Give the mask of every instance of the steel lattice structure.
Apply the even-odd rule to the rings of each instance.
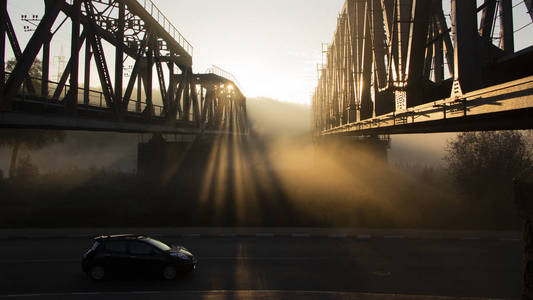
[[[313,100],[314,124],[317,134],[379,135],[384,134],[533,128],[533,46],[515,52],[513,4],[511,0],[487,0],[480,6],[473,0],[451,0],[451,25],[447,20],[443,10],[443,0],[347,0],[338,19],[338,25],[332,42],[326,50],[327,63],[319,68],[319,81]],[[526,0],[520,3],[533,22],[532,0]]]
[[[7,0],[0,0],[0,126],[5,127],[76,129],[133,132],[190,133],[228,133],[247,134],[246,99],[236,84],[232,80],[216,74],[227,74],[220,70],[212,70],[210,74],[194,74],[192,70],[193,47],[150,0],[44,0],[45,11],[27,45],[22,50],[7,7]],[[63,26],[71,26],[70,57],[58,82],[50,82],[50,48],[56,32]],[[8,73],[5,68],[7,40],[17,61],[13,70]],[[30,78],[29,71],[37,58],[42,58],[42,78]],[[101,89],[95,90],[90,88],[91,74],[96,69]],[[128,80],[123,75],[126,58],[134,61]],[[108,61],[113,61],[114,77],[110,71]],[[83,71],[83,81],[78,77]]]

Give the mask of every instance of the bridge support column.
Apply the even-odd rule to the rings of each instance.
[[[145,178],[151,182],[155,182],[161,184],[166,184],[178,178],[179,174],[187,173],[188,174],[199,170],[203,170],[203,165],[206,161],[206,157],[209,144],[202,144],[198,142],[198,138],[192,135],[176,137],[175,141],[168,141],[160,134],[154,134],[152,138],[146,143],[140,143],[138,146],[138,168],[137,170],[138,176]]]
[[[515,203],[519,215],[523,221],[523,232],[524,254],[523,261],[524,259],[523,268],[523,290],[522,299],[533,299],[533,171],[528,171],[515,179]]]
[[[388,161],[388,151],[390,148],[390,138],[387,136],[368,136],[362,137],[340,136],[322,136],[318,141],[318,143],[326,146],[330,145],[334,145],[335,148],[342,147],[340,148],[351,149],[354,151],[359,151],[363,152],[369,156],[365,157],[370,157],[376,159],[380,161]]]

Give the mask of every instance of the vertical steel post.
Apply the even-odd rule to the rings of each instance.
[[[49,81],[50,59],[50,39],[48,39],[44,42],[43,46],[42,61],[42,69],[41,90],[41,95],[44,99],[49,97]]]
[[[407,85],[408,91],[407,106],[411,107],[422,104],[424,102],[423,95],[424,72],[425,54],[427,46],[427,37],[428,33],[431,7],[432,1],[422,0],[412,0],[413,5],[412,10],[413,23],[410,32],[410,38],[408,48],[407,69],[406,67],[407,77]]]
[[[176,86],[177,84],[175,80],[175,76],[174,63],[170,62],[168,63],[169,75],[169,83],[166,94],[166,101],[165,108],[167,113],[166,117],[168,121],[174,122],[176,119],[176,115],[177,111],[175,103]],[[172,53],[171,56],[173,55]]]
[[[75,112],[78,101],[79,72],[79,68],[80,34],[81,2],[82,4],[82,0],[74,0],[73,4],[71,20],[72,20],[71,54],[70,65],[70,87],[69,94],[68,98],[66,102],[68,110]]]
[[[501,10],[500,19],[500,35],[502,44],[501,45],[502,49],[504,50],[506,54],[510,54],[514,53],[514,37],[513,14],[513,5],[512,0],[501,0],[500,3]]]
[[[50,57],[50,53],[51,33],[50,35],[49,33],[50,37],[45,40],[43,44],[42,63],[41,86],[41,96],[44,98],[48,98],[49,94],[49,77]],[[48,7],[49,6],[45,6],[45,14]]]
[[[381,5],[380,0],[372,0],[372,7],[369,13],[373,14],[372,15],[372,22],[373,45],[374,53],[373,53],[376,71],[375,72],[376,83],[379,88],[385,88],[387,84],[387,77],[385,63],[386,54],[385,37],[385,33],[383,15],[382,9]]]
[[[481,65],[480,56],[478,52],[479,36],[477,22],[477,5],[475,0],[452,0],[451,6],[452,24],[452,28],[455,48],[454,46],[454,73],[455,81],[459,83],[463,93],[469,92],[481,88],[482,84],[481,75]]]
[[[142,74],[140,71],[137,76],[137,100],[135,108],[137,113],[140,113],[141,111],[142,93]]]
[[[116,34],[117,44],[115,47],[116,51],[115,60],[115,102],[116,100],[115,106],[116,112],[119,117],[122,117],[123,88],[124,50],[124,42],[125,20],[125,1],[118,1],[118,26]]]
[[[146,58],[147,62],[146,66],[145,73],[143,77],[145,83],[144,88],[145,88],[146,100],[147,106],[145,112],[146,110],[149,114],[148,116],[150,119],[154,112],[153,107],[152,94],[153,82],[152,84],[153,78],[153,50],[150,45],[149,47]],[[149,34],[151,33],[146,33]]]
[[[399,69],[400,78],[396,79],[402,81],[406,81],[408,76],[408,70],[409,50],[410,44],[413,38],[412,33],[412,23],[417,21],[415,17],[412,16],[412,11],[414,4],[414,0],[398,0],[398,11],[397,9],[398,16],[397,23],[399,42],[399,57],[400,55],[399,64],[400,64]],[[424,0],[424,2],[432,2],[428,0]]]
[[[434,66],[435,78],[435,82],[438,83],[442,82],[444,79],[444,64],[443,45],[444,43],[441,36],[434,44]],[[435,25],[434,29],[435,31],[435,35],[439,34]]]
[[[370,0],[365,3],[362,3],[361,8],[365,13],[362,20],[364,24],[363,29],[361,33],[360,40],[362,42],[361,51],[361,75],[358,83],[361,87],[361,109],[360,118],[363,120],[372,118],[374,114],[374,105],[371,96],[371,78],[373,70],[373,57],[372,52],[371,27],[370,8]]]
[[[85,57],[84,78],[84,103],[85,105],[89,105],[90,101],[90,82],[91,68],[92,52],[90,43],[88,39],[86,39],[85,42]]]

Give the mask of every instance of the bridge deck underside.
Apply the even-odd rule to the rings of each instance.
[[[152,117],[151,121],[147,122],[142,113],[128,112],[123,121],[118,122],[111,111],[105,108],[86,105],[79,105],[76,116],[65,114],[63,105],[35,100],[18,98],[14,103],[14,109],[11,111],[6,111],[0,112],[0,127],[5,128],[32,128],[70,130],[109,131],[139,133],[147,133],[156,132],[182,134],[196,134],[200,132],[195,123],[196,122],[179,121],[175,124],[170,124],[162,117]]]
[[[213,135],[229,134],[234,135],[245,135],[245,132],[236,132],[230,131],[226,128],[212,128],[205,126],[199,127],[197,121],[175,120],[170,123],[164,115],[152,116],[148,122],[145,115],[141,112],[129,111],[122,120],[118,121],[112,111],[104,106],[96,106],[79,104],[76,115],[65,114],[65,106],[59,102],[55,103],[48,99],[28,98],[20,96],[13,100],[12,111],[0,111],[0,128],[41,129],[97,131],[131,133],[153,133],[194,135],[198,134]]]
[[[414,107],[400,112],[396,112],[385,115],[323,131],[323,135],[337,134],[358,136],[386,134],[429,133],[467,131],[533,129],[533,75],[526,78],[468,93],[459,98],[451,98]]]

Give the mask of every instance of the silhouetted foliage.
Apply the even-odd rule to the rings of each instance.
[[[52,144],[65,141],[65,133],[61,131],[31,130],[6,129],[4,130],[0,130],[0,147],[12,147],[12,153],[9,173],[9,177],[16,177],[18,172],[17,165],[17,158],[19,151],[22,146],[29,150],[39,150]],[[28,72],[31,79],[40,78],[42,74],[42,62],[38,59],[36,59]],[[15,59],[9,59],[6,64],[6,71],[9,72],[13,71],[17,62]],[[33,80],[35,86],[37,86],[39,82]]]
[[[471,191],[479,185],[485,186],[488,183],[512,178],[531,165],[531,156],[527,148],[527,145],[523,135],[515,131],[499,132],[462,133],[448,142],[446,160],[450,172],[456,182],[466,190]]]
[[[27,179],[34,178],[40,175],[40,173],[39,169],[33,162],[30,156],[28,155],[24,155],[20,160],[16,169],[15,176],[16,178],[21,179]]]
[[[42,61],[38,59],[36,59],[31,67],[29,71],[29,76],[32,78],[40,78],[42,74]],[[11,73],[14,69],[16,65],[17,61],[15,59],[11,59],[6,62],[6,71]]]
[[[10,177],[14,177],[16,172],[17,158],[20,148],[24,147],[29,150],[39,150],[52,144],[65,141],[65,132],[61,131],[37,130],[11,129],[0,129],[0,147],[12,147],[12,151],[11,162],[9,172]]]
[[[463,192],[472,209],[476,210],[481,215],[478,217],[493,218],[508,218],[513,217],[512,196],[512,181],[515,176],[531,166],[532,160],[524,135],[516,131],[462,133],[449,141],[446,149],[447,153],[445,160],[448,166],[448,170],[458,188]]]

